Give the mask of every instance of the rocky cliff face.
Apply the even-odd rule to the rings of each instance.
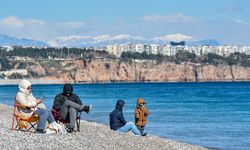
[[[59,61],[55,62],[61,67],[49,66],[44,66],[37,63],[33,65],[28,65],[27,67],[28,71],[33,72],[40,75],[43,75],[46,80],[60,80],[68,82],[79,82],[77,83],[86,82],[134,82],[132,81],[141,82],[147,81],[158,82],[168,82],[203,81],[235,81],[250,80],[250,68],[247,68],[239,66],[218,66],[208,65],[186,64],[163,63],[159,63],[152,61],[144,61],[138,62],[132,61],[98,60],[70,60],[65,61]]]

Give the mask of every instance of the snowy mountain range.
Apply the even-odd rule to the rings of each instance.
[[[91,36],[71,36],[59,37],[50,41],[49,40],[49,45],[55,47],[87,47],[104,46],[114,44],[123,44],[128,43],[135,44],[139,43],[150,44],[168,44],[172,41],[177,41],[175,42],[181,41],[185,41],[187,46],[195,46],[206,45],[217,46],[220,44],[215,40],[211,39],[201,40],[197,40],[193,37],[181,34],[174,34],[168,35],[161,37],[157,37],[149,39],[143,37],[137,36],[133,36],[126,34],[120,34],[122,35],[109,36],[111,35]]]
[[[0,35],[0,46],[34,46],[41,47],[48,46],[48,44],[44,42],[30,39],[20,39],[13,37],[1,34]]]
[[[155,37],[150,39],[139,36],[134,36],[126,34],[122,34],[113,36],[109,35],[91,36],[79,36],[75,35],[69,36],[59,37],[50,41],[48,41],[48,44],[45,42],[35,40],[27,39],[20,39],[0,34],[0,46],[11,46],[15,45],[30,46],[36,46],[40,47],[44,46],[61,47],[90,47],[105,46],[113,44],[124,44],[128,43],[135,44],[139,43],[150,44],[168,44],[172,41],[185,41],[187,46],[194,46],[207,45],[216,46],[220,44],[215,40],[211,39],[212,40],[198,40],[190,36],[182,34],[172,34],[160,37]]]

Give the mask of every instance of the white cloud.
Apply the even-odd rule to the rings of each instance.
[[[25,21],[24,20],[25,24],[30,25],[45,25],[45,22],[41,20],[31,19],[29,19]]]
[[[5,18],[4,18],[0,20],[0,26],[2,26],[10,28],[19,28],[24,26],[24,23],[20,20],[14,16],[10,16]]]
[[[189,23],[195,21],[195,18],[191,17],[192,16],[187,16],[180,13],[176,13],[178,14],[163,15],[159,14],[154,14],[148,15],[143,17],[143,20],[147,22],[156,23],[156,24],[159,23]]]
[[[156,40],[171,41],[188,41],[193,39],[195,39],[191,36],[186,35],[178,33],[176,34],[170,34],[165,36],[153,38]]]
[[[233,21],[233,22],[238,24],[247,25],[247,23],[245,21],[238,19],[234,20]]]
[[[81,28],[85,26],[87,24],[83,22],[79,22],[75,21],[76,22],[71,22],[59,23],[59,25],[67,28],[73,28],[71,29],[76,28]]]
[[[45,22],[41,20],[33,19],[28,19],[22,20],[14,16],[9,16],[0,20],[0,27],[3,27],[13,29],[17,29],[22,28],[26,26],[32,26],[32,27],[40,25],[38,26],[40,26],[45,24]]]

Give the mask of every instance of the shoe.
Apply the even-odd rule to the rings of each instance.
[[[73,127],[69,127],[67,130],[68,133],[70,133],[74,132],[74,128]]]
[[[146,132],[141,135],[142,136],[146,136],[147,134],[147,132]]]
[[[88,106],[84,106],[83,111],[86,111],[84,112],[89,113],[91,111],[92,107],[92,105],[86,105]]]
[[[36,133],[40,133],[43,134],[47,132],[42,129],[36,129]]]

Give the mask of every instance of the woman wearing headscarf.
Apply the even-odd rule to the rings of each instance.
[[[42,103],[42,99],[37,99],[33,96],[32,91],[32,86],[31,82],[25,79],[24,79],[20,81],[18,85],[19,90],[16,96],[16,101],[17,103],[28,107],[24,108],[20,108],[19,111],[22,117],[30,117],[33,115],[38,115],[39,117],[39,122],[36,131],[39,133],[46,133],[45,126],[46,128],[46,121],[48,121],[49,122],[51,126],[56,126],[56,123],[52,114],[49,110],[46,110],[46,108],[44,104]]]

